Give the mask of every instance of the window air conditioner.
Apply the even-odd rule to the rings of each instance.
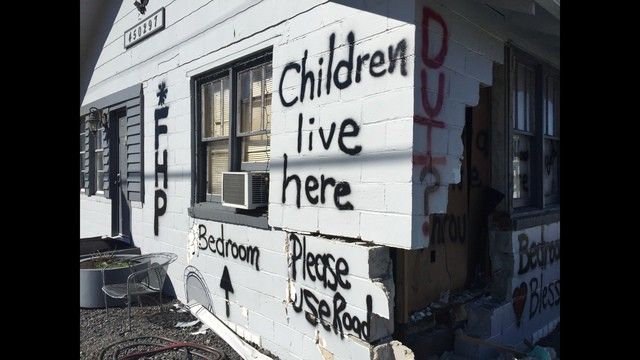
[[[268,187],[269,181],[268,172],[222,172],[222,205],[224,206],[245,209],[253,209],[268,205]]]

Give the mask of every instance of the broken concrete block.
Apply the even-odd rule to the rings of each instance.
[[[502,330],[503,320],[510,304],[507,302],[496,303],[495,301],[488,301],[482,300],[469,304],[467,307],[467,326],[466,331],[468,335],[480,338],[491,338],[500,334]]]
[[[485,346],[480,345],[469,341],[460,336],[456,332],[454,343],[454,350],[456,355],[463,356],[469,359],[478,360],[492,359],[496,357],[499,353],[496,349]],[[494,338],[489,338],[488,341],[494,341]]]

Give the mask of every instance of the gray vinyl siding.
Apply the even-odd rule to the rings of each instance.
[[[109,183],[110,185],[109,178],[109,135],[107,130],[102,132],[103,156],[103,167],[104,171],[102,175],[103,189],[105,197],[110,198],[109,189]]]
[[[91,166],[90,158],[91,160],[90,137],[90,132],[87,130],[84,137],[84,168],[83,172],[84,184],[84,188],[87,194],[91,194],[91,184],[90,180]]]

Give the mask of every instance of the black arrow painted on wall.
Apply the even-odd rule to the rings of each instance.
[[[228,270],[226,265],[224,268],[222,277],[220,283],[220,287],[225,290],[226,306],[226,314],[228,318],[230,314],[229,301],[229,296],[228,298],[229,290],[232,294],[234,291],[233,286],[232,286]]]

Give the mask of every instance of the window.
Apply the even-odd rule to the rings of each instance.
[[[545,205],[559,202],[559,178],[560,170],[559,166],[560,160],[559,154],[560,148],[560,135],[559,128],[560,114],[559,110],[560,84],[559,78],[555,75],[549,75],[545,77],[544,106],[544,160],[543,183],[544,201]]]
[[[559,89],[560,83],[558,71],[514,48],[510,48],[511,52],[509,91],[510,114],[512,122],[511,149],[512,190],[513,208],[542,207],[559,202],[559,120]]]
[[[88,134],[86,127],[85,119],[81,117],[80,124],[80,136],[79,140],[80,140],[79,146],[80,146],[79,152],[80,158],[80,167],[79,171],[80,183],[80,191],[86,191],[85,186],[85,179],[89,178],[85,170],[86,143],[86,141]]]
[[[103,128],[99,128],[94,135],[96,144],[94,149],[95,155],[94,159],[95,173],[96,174],[94,178],[96,182],[95,187],[97,193],[103,193],[103,186],[104,162],[103,133]]]
[[[271,52],[263,52],[197,76],[192,80],[194,97],[196,98],[194,122],[196,146],[194,156],[196,167],[194,178],[194,204],[214,207],[218,211],[236,211],[229,208],[215,207],[221,201],[222,185],[222,173],[229,171],[267,171],[270,158],[271,101],[272,95],[272,75]],[[265,214],[266,208],[254,211],[243,211],[247,215],[256,215]]]
[[[207,173],[206,182],[206,193],[210,195],[221,195],[221,173],[229,170],[229,126],[231,114],[230,113],[230,82],[229,75],[205,84],[201,87],[201,99],[202,107],[201,111],[202,121],[202,133],[201,138],[202,142],[206,148]]]
[[[531,163],[530,158],[532,141],[535,135],[535,69],[532,68],[520,62],[516,59],[514,63],[515,68],[513,73],[512,82],[513,89],[512,93],[513,115],[513,126],[514,130],[512,150],[513,154],[513,192],[514,204],[517,206],[529,205],[531,198],[530,184],[531,170]]]

